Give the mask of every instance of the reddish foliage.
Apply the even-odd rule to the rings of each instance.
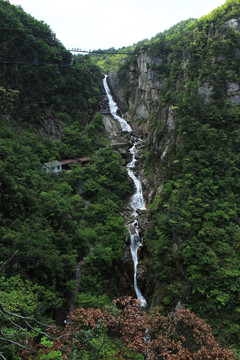
[[[53,346],[50,350],[63,350],[62,360],[68,360],[73,347],[81,350],[84,346],[76,335],[80,329],[91,329],[96,332],[99,327],[105,332],[106,336],[110,336],[114,344],[115,339],[120,339],[122,344],[129,349],[147,355],[147,360],[233,360],[233,354],[230,350],[222,348],[216,341],[211,332],[210,326],[203,320],[199,318],[188,309],[176,310],[170,320],[161,314],[158,308],[153,309],[149,315],[143,311],[139,302],[131,297],[123,297],[113,301],[118,311],[113,311],[112,307],[102,310],[95,308],[78,308],[72,313],[68,323],[64,330],[65,336],[54,342]],[[125,358],[126,349],[122,348],[117,349],[113,358],[120,360]],[[149,341],[145,340],[146,329],[149,336]],[[36,349],[38,354],[42,346],[38,346]],[[55,334],[55,329],[50,330]],[[46,349],[46,354],[50,349]]]
[[[131,348],[140,352],[143,353],[146,351],[146,343],[143,335],[146,329],[146,320],[142,313],[141,303],[135,299],[125,296],[127,297],[120,298],[113,301],[120,310],[120,315],[117,320],[117,325],[119,330],[120,338],[124,345],[131,349]],[[111,326],[111,321],[114,319],[110,319],[109,326]]]
[[[228,349],[222,348],[216,341],[213,335],[212,335],[210,326],[202,319],[198,317],[188,309],[176,310],[171,323],[168,318],[164,317],[160,314],[158,309],[155,309],[149,317],[149,321],[148,324],[152,338],[148,346],[149,354],[148,359],[153,360],[157,359],[170,360],[219,360],[234,360],[233,353]]]

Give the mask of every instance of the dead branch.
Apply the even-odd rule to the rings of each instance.
[[[0,341],[4,341],[9,343],[20,347],[26,350],[27,350],[31,351],[32,349],[21,344],[9,339],[4,338],[0,338]]]
[[[32,321],[39,325],[49,328],[52,327],[47,324],[42,323],[31,317],[27,317],[12,313],[8,311],[3,308],[2,304],[0,304],[0,311],[4,317],[6,319],[17,328],[18,328],[24,332],[25,334],[27,333],[27,329],[30,329],[39,334],[43,335],[52,340],[56,341],[63,337],[67,335],[67,334],[60,335],[60,336],[56,338],[51,336],[47,333],[43,331],[41,331],[32,326],[29,322],[30,321]],[[26,327],[25,329],[19,325],[15,323],[12,319],[10,319],[7,315],[14,317],[15,319],[19,319],[23,321],[26,325]]]
[[[26,329],[22,328],[21,326],[14,322],[14,321],[4,314],[4,312],[0,310],[0,312],[6,320],[7,320],[13,325],[17,328],[25,332],[26,332]],[[1,332],[2,334],[2,331]]]
[[[56,341],[63,337],[67,335],[67,333],[60,336],[56,338],[53,337],[46,333],[47,332],[40,331],[30,325],[26,319],[25,322],[28,328],[29,328],[35,332],[39,333],[39,334],[43,335],[52,340]]]
[[[2,304],[0,304],[0,310],[4,313],[10,316],[12,316],[18,319],[20,319],[24,321],[26,320],[29,321],[33,321],[38,324],[48,328],[51,327],[47,324],[43,324],[45,323],[40,322],[35,319],[31,317],[27,317],[23,316],[13,313],[10,312],[4,309]]]

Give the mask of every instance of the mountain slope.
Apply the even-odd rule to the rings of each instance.
[[[129,114],[134,120],[133,126],[141,129],[145,135],[145,149],[141,155],[145,165],[145,183],[149,201],[149,226],[144,240],[148,254],[144,261],[149,266],[148,279],[143,289],[152,305],[156,304],[163,305],[166,311],[171,310],[180,301],[208,320],[223,343],[227,342],[237,345],[239,341],[239,297],[240,285],[239,281],[240,269],[239,244],[240,227],[239,218],[239,183],[240,85],[239,70],[240,42],[240,10],[238,1],[230,0],[208,15],[198,20],[190,20],[179,24],[136,49],[141,52],[140,56],[130,57],[119,71],[120,82],[129,105]]]
[[[81,123],[82,128],[90,121],[91,113],[97,110],[101,94],[101,74],[98,68],[91,63],[86,56],[81,62],[73,61],[71,53],[64,48],[47,25],[42,22],[36,20],[19,8],[1,0],[0,5],[0,30],[1,34],[0,45],[0,86],[7,90],[16,90],[18,95],[14,109],[19,121],[27,123],[39,128],[44,133],[48,132],[59,139],[63,126],[77,120]]]
[[[102,72],[88,57],[78,58],[73,57],[54,36],[48,26],[36,20],[17,7],[0,0],[0,201],[1,205],[0,214],[0,302],[1,306],[0,317],[1,326],[0,357],[17,360],[19,348],[13,343],[26,344],[26,336],[32,337],[31,332],[25,331],[26,322],[15,326],[14,320],[20,319],[8,314],[12,313],[33,318],[50,324],[55,322],[62,326],[74,301],[78,306],[83,304],[104,306],[121,293],[117,283],[122,252],[125,243],[126,231],[123,218],[120,214],[131,189],[126,170],[122,166],[122,157],[109,146],[110,142],[106,135],[101,114],[97,113],[103,93]],[[57,174],[43,171],[43,163],[66,160],[70,166]],[[77,297],[73,298],[79,277],[76,271],[81,271],[81,292]],[[76,160],[85,157],[86,167]]]

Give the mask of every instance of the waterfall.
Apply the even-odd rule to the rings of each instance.
[[[134,287],[138,301],[139,299],[143,308],[148,304],[147,303],[140,290],[137,284],[137,276],[138,254],[138,249],[142,244],[141,238],[139,234],[138,219],[137,221],[138,214],[137,210],[146,210],[145,204],[142,191],[142,186],[141,182],[134,173],[134,170],[136,162],[136,150],[141,140],[134,140],[134,144],[129,150],[132,157],[131,161],[127,165],[127,169],[129,177],[133,180],[135,187],[135,192],[132,196],[130,201],[130,205],[132,209],[132,214],[133,220],[131,228],[130,237],[130,247],[132,258],[134,265]],[[103,82],[104,88],[106,92],[108,98],[110,111],[113,117],[120,123],[122,131],[130,133],[132,132],[131,126],[127,123],[125,119],[116,114],[120,111],[116,103],[113,99],[111,92],[107,83],[107,75],[104,76]]]
[[[141,304],[144,308],[147,304],[146,301],[137,285],[137,274],[138,256],[137,251],[138,253],[138,249],[142,244],[142,242],[139,233],[138,221],[137,219],[138,215],[137,210],[146,210],[145,204],[142,191],[142,186],[141,182],[135,175],[133,171],[135,167],[136,159],[136,147],[139,141],[135,141],[133,147],[129,150],[132,155],[132,159],[130,163],[127,164],[128,175],[132,178],[135,186],[135,192],[132,196],[130,202],[131,207],[133,211],[132,214],[133,218],[132,227],[134,230],[133,234],[130,232],[130,248],[133,261],[134,265],[134,287],[137,297],[137,299],[141,301]]]
[[[133,131],[132,130],[131,126],[126,122],[126,120],[116,114],[121,111],[120,110],[118,107],[111,94],[111,92],[107,83],[107,75],[104,76],[103,82],[104,88],[108,98],[109,103],[109,107],[112,115],[120,124],[122,131],[129,132]]]
[[[133,180],[135,187],[136,190],[133,196],[132,196],[130,204],[133,210],[133,214],[136,218],[137,216],[137,210],[146,210],[144,198],[143,199],[142,186],[141,181],[136,177],[133,171],[135,167],[136,159],[136,147],[140,141],[135,141],[133,147],[129,150],[132,155],[132,159],[130,163],[128,165],[127,163],[127,168],[129,177]]]

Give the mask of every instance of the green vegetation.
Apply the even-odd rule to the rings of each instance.
[[[43,126],[46,121],[52,121],[64,125],[76,121],[84,128],[91,118],[91,114],[96,111],[101,94],[101,72],[86,55],[83,62],[73,61],[72,56],[55,37],[49,26],[36,20],[19,8],[11,5],[6,1],[0,0],[0,14],[1,18],[0,29],[1,34],[0,45],[0,70],[1,98],[7,90],[9,98],[18,95],[14,110],[16,121],[29,127]]]
[[[125,168],[121,168],[121,157],[109,147],[103,148],[92,155],[91,164],[84,167],[73,165],[71,172],[65,171],[57,175],[43,173],[41,162],[36,148],[50,157],[57,154],[61,144],[53,143],[47,149],[43,140],[30,133],[18,138],[14,132],[1,125],[0,195],[1,207],[1,264],[9,258],[18,250],[17,254],[1,273],[0,290],[0,302],[8,310],[26,316],[32,316],[50,321],[61,311],[68,312],[67,304],[75,287],[74,274],[76,262],[84,258],[92,247],[92,251],[81,268],[82,276],[81,291],[76,303],[83,304],[84,298],[98,296],[97,304],[107,302],[119,293],[116,282],[122,249],[126,235],[123,218],[118,214],[131,190]],[[82,196],[76,193],[82,183]],[[4,332],[8,329],[9,324],[5,321]]]
[[[0,355],[16,360],[18,348],[12,342],[22,343],[22,339],[37,335],[22,318],[17,318],[20,322],[17,327],[15,315],[32,318],[51,324],[56,320],[60,325],[68,314],[71,296],[76,286],[75,275],[76,264],[81,261],[81,289],[75,300],[77,304],[86,306],[86,299],[99,306],[103,306],[120,294],[117,283],[119,265],[126,236],[123,217],[119,214],[132,189],[126,171],[122,166],[121,156],[108,145],[110,140],[106,139],[101,114],[97,112],[102,94],[102,73],[87,55],[82,62],[75,58],[61,45],[47,25],[34,19],[19,8],[1,0],[0,5],[1,22],[0,57],[0,199],[1,206],[0,217],[0,251],[0,303],[4,310],[0,309],[1,333],[8,341],[0,341]],[[63,170],[60,174],[46,173],[42,170],[42,164],[55,159],[62,160],[77,157],[90,157],[92,162],[84,167],[79,164],[71,164],[71,171]],[[31,321],[31,326],[39,331],[42,325]],[[56,351],[53,358],[59,356]]]
[[[131,51],[131,48],[125,48],[124,46],[124,48],[116,50],[115,48],[111,48],[103,50],[99,50],[95,51],[100,53],[99,54],[95,53],[89,55],[96,65],[100,67],[103,71],[105,74],[110,72],[111,71],[117,71],[119,67],[125,60],[127,55],[124,55],[124,52],[128,52]],[[119,52],[120,54],[117,53]]]

